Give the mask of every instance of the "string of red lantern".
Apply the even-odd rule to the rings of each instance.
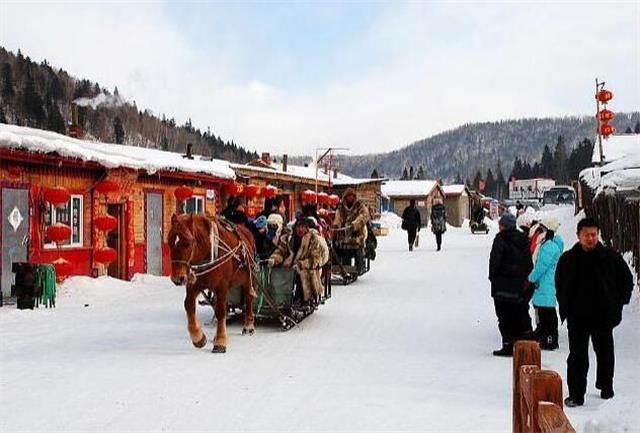
[[[301,200],[304,202],[315,202],[316,200],[316,194],[314,191],[310,190],[306,190],[301,193]]]
[[[183,185],[184,186],[177,187],[174,192],[175,197],[180,201],[183,202],[187,200],[193,196],[193,191],[192,189],[188,187]]]
[[[226,193],[233,196],[237,196],[242,194],[244,189],[243,185],[239,183],[235,182],[232,182],[225,184],[223,188],[225,192]]]
[[[43,197],[45,201],[49,203],[55,207],[59,207],[68,203],[71,197],[71,195],[68,189],[60,186],[54,187],[43,187]]]
[[[258,186],[253,184],[249,184],[244,187],[244,196],[248,198],[254,198],[259,196],[262,189]]]

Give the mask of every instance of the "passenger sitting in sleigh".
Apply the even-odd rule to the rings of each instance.
[[[317,305],[324,290],[321,275],[321,267],[328,262],[329,250],[325,240],[314,227],[314,223],[309,218],[301,217],[295,221],[293,231],[280,238],[275,250],[268,261],[269,266],[281,266],[295,269],[298,277],[296,295],[303,305]]]

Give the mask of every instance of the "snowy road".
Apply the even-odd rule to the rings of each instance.
[[[412,253],[406,251],[404,233],[398,230],[380,241],[379,253],[370,273],[349,287],[334,287],[332,299],[298,328],[282,334],[276,327],[261,326],[253,337],[240,335],[240,323],[231,324],[229,353],[219,355],[193,348],[188,337],[182,304],[184,291],[165,279],[143,276],[131,283],[107,279],[76,278],[62,289],[56,310],[22,311],[0,308],[0,431],[103,431],[418,431],[441,432],[507,432],[511,430],[511,360],[490,356],[500,341],[486,277],[489,247],[493,236],[471,235],[468,231],[451,229],[445,236],[443,252],[435,252],[433,237],[423,230],[420,248]],[[631,417],[640,410],[640,337],[640,310],[637,290],[617,331],[616,397],[608,402],[598,399],[591,380],[585,407],[567,411],[577,431],[638,431],[640,425]],[[567,348],[566,327],[561,328],[560,351],[543,353],[543,366],[559,371],[564,379]],[[211,310],[200,306],[200,318],[209,321]],[[205,328],[211,338],[211,325]]]

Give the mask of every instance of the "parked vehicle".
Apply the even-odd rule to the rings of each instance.
[[[575,205],[575,192],[573,188],[569,186],[555,186],[545,191],[543,195],[543,205]]]

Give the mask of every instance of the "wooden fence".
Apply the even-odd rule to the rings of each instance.
[[[586,215],[594,218],[600,223],[602,238],[605,243],[621,252],[632,252],[635,271],[640,282],[640,190],[619,191],[607,190],[597,195],[583,181],[581,185],[582,201]]]
[[[558,373],[554,371],[541,369],[541,354],[539,344],[534,341],[517,341],[514,348],[513,365],[513,433],[576,433],[563,411],[562,380]]]

